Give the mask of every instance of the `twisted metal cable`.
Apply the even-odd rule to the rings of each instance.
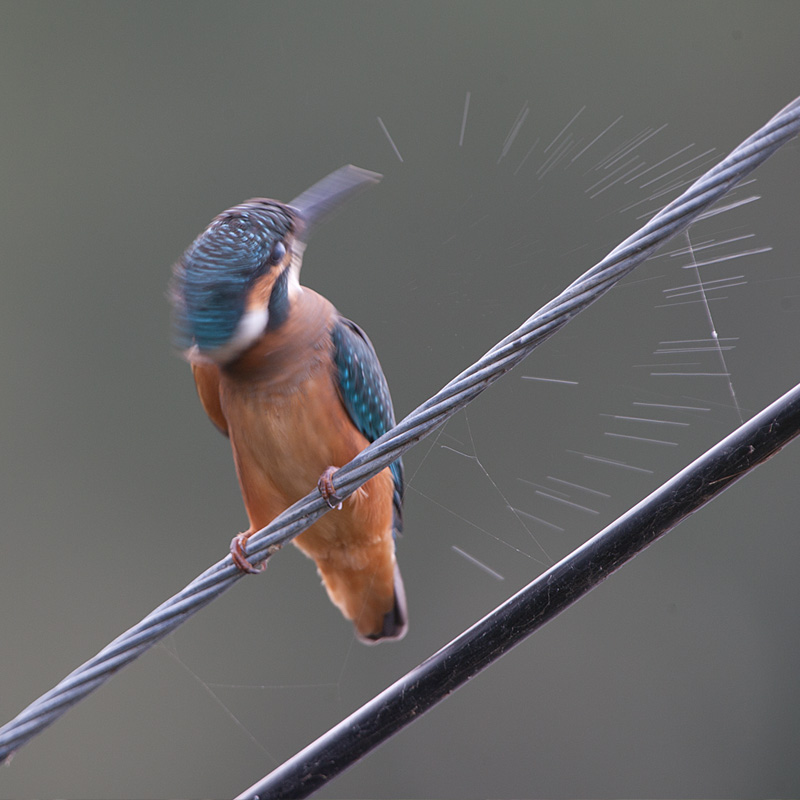
[[[800,131],[800,98],[793,101],[641,228],[473,364],[338,471],[334,477],[334,493],[344,498],[437,428],[575,316],[600,297],[675,234],[688,227],[695,218]],[[113,641],[0,729],[0,762],[4,760],[57,719],[64,712],[234,584],[242,575],[228,555]],[[252,536],[247,543],[248,558],[255,564],[265,562],[278,548],[299,534],[330,509],[316,489],[283,512],[269,525]]]

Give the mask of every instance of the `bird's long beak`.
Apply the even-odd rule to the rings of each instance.
[[[362,192],[366,188],[379,182],[383,178],[381,174],[350,165],[346,165],[326,176],[293,200],[288,205],[300,214],[304,223],[304,229],[299,238],[305,243],[314,228],[331,217],[336,210],[347,200]]]

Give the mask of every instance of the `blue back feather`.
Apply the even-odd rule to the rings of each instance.
[[[371,442],[395,425],[395,421],[391,397],[386,380],[374,349],[367,335],[358,325],[340,316],[332,328],[332,335],[339,390],[346,409],[357,429]],[[395,530],[402,531],[402,506],[404,483],[402,459],[398,459],[390,465],[394,483]]]

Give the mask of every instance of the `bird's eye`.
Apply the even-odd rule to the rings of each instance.
[[[282,261],[286,254],[286,248],[282,241],[278,241],[273,247],[269,259],[269,265],[276,265]]]

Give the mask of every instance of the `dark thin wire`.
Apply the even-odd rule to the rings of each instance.
[[[582,546],[556,564],[469,629],[240,795],[235,800],[265,800],[269,798],[303,798],[320,788],[416,719],[593,589],[624,564],[755,467],[767,460],[800,433],[800,384],[748,421]]]
[[[800,97],[784,109],[640,229],[481,358],[336,473],[334,481],[335,494],[345,498],[459,410],[581,311],[601,296],[676,233],[686,228],[699,214],[800,131]],[[124,666],[180,625],[187,618],[232,586],[242,575],[228,555],[92,657],[0,729],[0,758],[1,762]],[[295,537],[330,509],[316,490],[287,509],[268,526],[248,539],[247,554],[253,564],[266,561],[276,548]]]

